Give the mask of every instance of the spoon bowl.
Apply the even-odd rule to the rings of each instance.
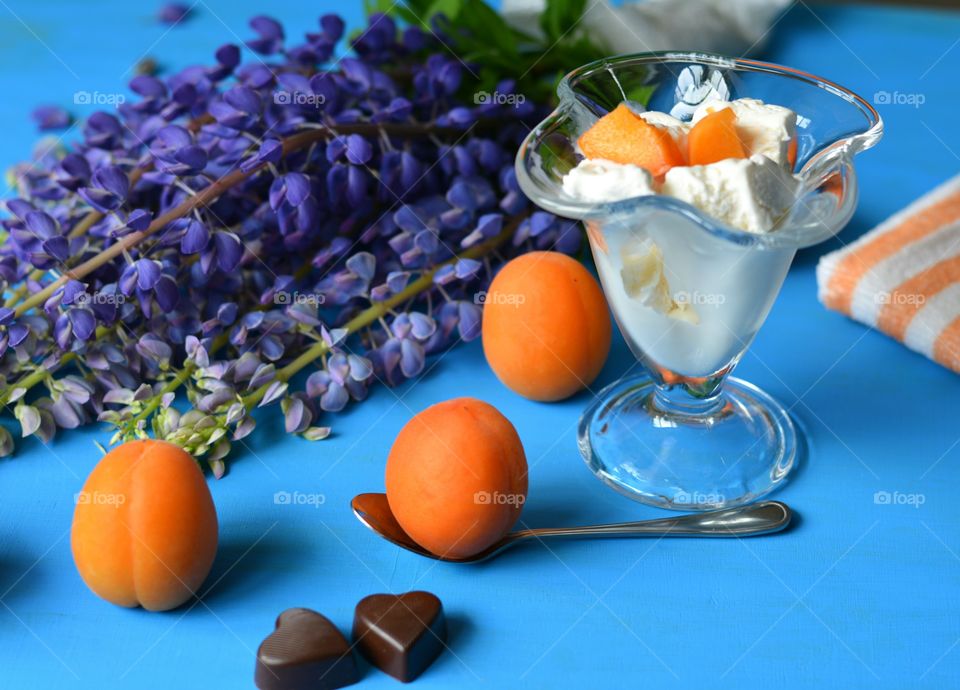
[[[785,529],[791,523],[792,511],[786,504],[776,501],[765,501],[738,507],[667,518],[622,523],[556,528],[525,529],[509,533],[483,551],[464,558],[447,557],[429,552],[414,541],[402,528],[391,511],[385,493],[363,493],[354,497],[350,505],[358,520],[372,531],[393,544],[419,555],[442,561],[471,563],[483,561],[522,541],[535,541],[555,537],[626,537],[631,536],[662,537],[745,537],[776,533]]]

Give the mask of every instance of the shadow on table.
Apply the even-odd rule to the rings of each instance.
[[[298,551],[302,551],[302,544],[284,535],[281,530],[272,530],[259,540],[250,535],[237,535],[222,539],[219,545],[215,562],[201,592],[200,598],[209,603],[223,597],[241,597],[255,592],[265,587],[277,587],[277,579],[285,572],[274,567],[276,563],[290,561]]]
[[[41,568],[36,567],[37,563],[36,558],[10,552],[0,555],[0,601],[13,608],[15,601],[38,589],[38,581],[42,576]]]

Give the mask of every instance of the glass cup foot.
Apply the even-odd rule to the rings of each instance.
[[[732,377],[725,379],[720,394],[708,405],[683,408],[671,403],[649,376],[623,378],[601,391],[598,398],[582,415],[578,430],[578,446],[588,466],[603,481],[634,500],[672,510],[694,511],[739,506],[756,500],[781,486],[794,466],[797,453],[797,432],[785,409],[765,392],[746,382]]]

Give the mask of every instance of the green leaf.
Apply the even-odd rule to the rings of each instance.
[[[422,16],[423,19],[428,19],[428,12],[433,0],[406,0],[402,4],[409,8],[414,13]]]
[[[586,5],[586,0],[547,0],[545,9],[540,18],[540,24],[549,45],[559,41],[572,31],[583,15]]]
[[[517,79],[516,91],[534,102],[547,104],[554,100],[557,83],[562,76],[575,67],[603,57],[607,52],[575,28],[583,15],[587,0],[548,0],[539,22],[546,38],[535,38],[525,31],[511,27],[501,15],[483,0],[403,0],[392,6],[393,0],[364,0],[369,11],[385,11],[403,24],[419,27],[433,34],[435,25],[442,34],[445,47],[470,67],[470,74],[464,76],[460,96],[468,101],[479,91],[493,91],[497,84],[506,79]],[[637,97],[636,101],[645,102],[645,98]]]
[[[425,18],[428,22],[431,17],[438,14],[442,14],[450,20],[455,21],[459,15],[464,5],[464,0],[434,0],[427,11]]]
[[[456,23],[459,27],[469,32],[474,40],[479,42],[499,51],[502,57],[517,55],[517,43],[515,39],[513,30],[509,27],[503,17],[494,10],[482,0],[463,0],[463,5]]]
[[[645,106],[649,103],[649,101],[657,87],[657,85],[651,84],[645,85],[637,85],[626,89],[624,94],[627,100],[641,104]]]
[[[364,4],[365,14],[370,15],[376,13],[380,13],[391,14],[393,9],[398,5],[390,0],[364,0]]]

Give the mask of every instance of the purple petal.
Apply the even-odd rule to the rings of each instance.
[[[312,416],[309,410],[301,399],[297,397],[291,397],[289,405],[284,415],[285,421],[285,429],[287,433],[299,433],[309,426],[312,421]]]
[[[327,370],[332,381],[340,384],[344,384],[350,372],[350,366],[347,357],[342,353],[338,352],[330,357],[327,367]]]
[[[125,199],[129,190],[129,178],[118,166],[108,165],[97,169],[92,176],[92,181],[95,186],[107,191],[121,199]]]
[[[369,359],[353,354],[347,356],[350,369],[350,377],[356,381],[366,381],[373,373],[373,366]]]
[[[365,164],[370,160],[373,154],[373,149],[369,142],[363,137],[357,134],[352,134],[347,137],[346,144],[346,155],[349,162],[356,164]]]
[[[406,378],[411,378],[417,375],[423,370],[425,362],[424,351],[423,347],[418,343],[408,339],[401,340],[401,347],[400,368]]]
[[[223,272],[230,272],[234,270],[239,263],[243,253],[243,249],[242,244],[238,236],[234,233],[221,231],[214,234],[214,244],[216,249],[218,266]]]
[[[320,370],[311,374],[306,381],[305,388],[308,395],[312,398],[317,398],[323,395],[327,391],[330,381],[329,375],[326,371]]]
[[[492,238],[496,236],[501,232],[503,223],[503,215],[498,213],[484,214],[478,219],[477,230],[486,238]]]
[[[311,187],[309,177],[301,173],[290,173],[282,177],[286,188],[286,201],[293,206],[299,206],[310,195]]]
[[[126,226],[133,230],[139,232],[147,229],[152,221],[152,213],[143,209],[134,209],[127,217]]]
[[[348,203],[354,206],[360,206],[366,201],[368,184],[368,176],[364,170],[356,166],[347,166],[348,170],[346,195]]]
[[[284,32],[281,24],[275,20],[262,14],[251,19],[249,22],[250,27],[264,39],[284,39]]]
[[[231,69],[236,67],[240,63],[241,55],[239,47],[233,44],[226,44],[217,49],[215,56],[216,60],[222,65]]]
[[[39,238],[49,238],[59,234],[59,227],[57,223],[51,216],[44,212],[40,211],[30,211],[25,214],[24,221],[27,229]]]
[[[77,190],[78,195],[97,210],[104,213],[117,209],[123,201],[110,192],[92,187],[82,187]]]
[[[346,405],[349,400],[349,396],[348,392],[344,386],[336,382],[331,382],[326,392],[320,398],[320,408],[329,412],[336,412],[342,410]]]
[[[89,340],[94,334],[96,327],[96,320],[92,311],[85,308],[74,308],[68,312],[73,332],[78,339],[85,341]]]
[[[144,74],[135,76],[130,82],[129,85],[132,91],[146,98],[165,98],[167,94],[167,89],[163,82],[155,77]]]
[[[361,278],[366,282],[370,281],[374,278],[376,266],[376,258],[369,252],[359,252],[349,258],[346,262],[346,267],[352,272]]]
[[[53,105],[37,107],[31,114],[32,118],[36,123],[40,131],[46,131],[65,128],[69,126],[72,120],[70,113],[61,107]]]
[[[133,263],[126,266],[121,274],[118,283],[119,288],[123,294],[128,296],[134,292],[138,279],[138,271],[136,263]]]
[[[445,285],[453,281],[456,277],[454,264],[447,264],[436,270],[433,276],[433,283],[440,285]]]
[[[185,254],[194,254],[203,251],[209,243],[210,235],[206,225],[192,218],[188,223],[181,240],[181,251]]]
[[[158,281],[161,275],[161,264],[157,261],[146,259],[140,259],[135,264],[138,272],[137,287],[141,290],[147,291],[152,290]]]
[[[66,305],[73,304],[79,296],[85,294],[86,290],[86,286],[78,280],[69,280],[62,289],[62,303]]]
[[[68,349],[72,335],[72,326],[68,314],[62,313],[55,322],[53,331],[54,339],[60,348],[64,350]]]
[[[530,216],[530,235],[535,237],[551,229],[554,225],[556,218],[553,214],[541,211],[537,211]]]
[[[167,313],[172,313],[178,304],[180,295],[178,286],[175,280],[170,276],[163,274],[154,286],[154,292],[158,303],[161,309]]]
[[[461,338],[465,341],[469,341],[473,340],[479,336],[481,331],[482,314],[481,310],[475,303],[464,301],[458,303],[459,321],[459,331]]]
[[[261,162],[269,162],[275,164],[279,162],[282,156],[282,143],[277,139],[268,139],[263,141],[257,155],[257,160]]]
[[[64,236],[56,236],[43,241],[42,245],[43,251],[58,261],[63,262],[69,258],[69,242]]]
[[[465,279],[473,276],[482,268],[483,264],[475,259],[459,259],[455,265],[455,272],[458,279]]]
[[[9,340],[9,345],[13,347],[17,347],[26,339],[30,332],[28,327],[22,324],[16,323],[8,326]]]
[[[409,315],[411,327],[410,333],[418,340],[427,340],[436,330],[436,324],[433,318],[425,314],[417,312],[411,312]]]
[[[185,4],[177,3],[167,3],[161,7],[157,15],[158,21],[166,24],[175,25],[187,18],[190,14],[191,8]]]
[[[262,399],[258,405],[258,407],[263,407],[272,403],[281,397],[286,391],[289,385],[285,382],[277,381],[273,381],[267,389]]]
[[[326,14],[321,17],[319,21],[321,27],[327,39],[333,42],[337,41],[342,37],[345,27],[344,21],[338,16],[334,14]]]

